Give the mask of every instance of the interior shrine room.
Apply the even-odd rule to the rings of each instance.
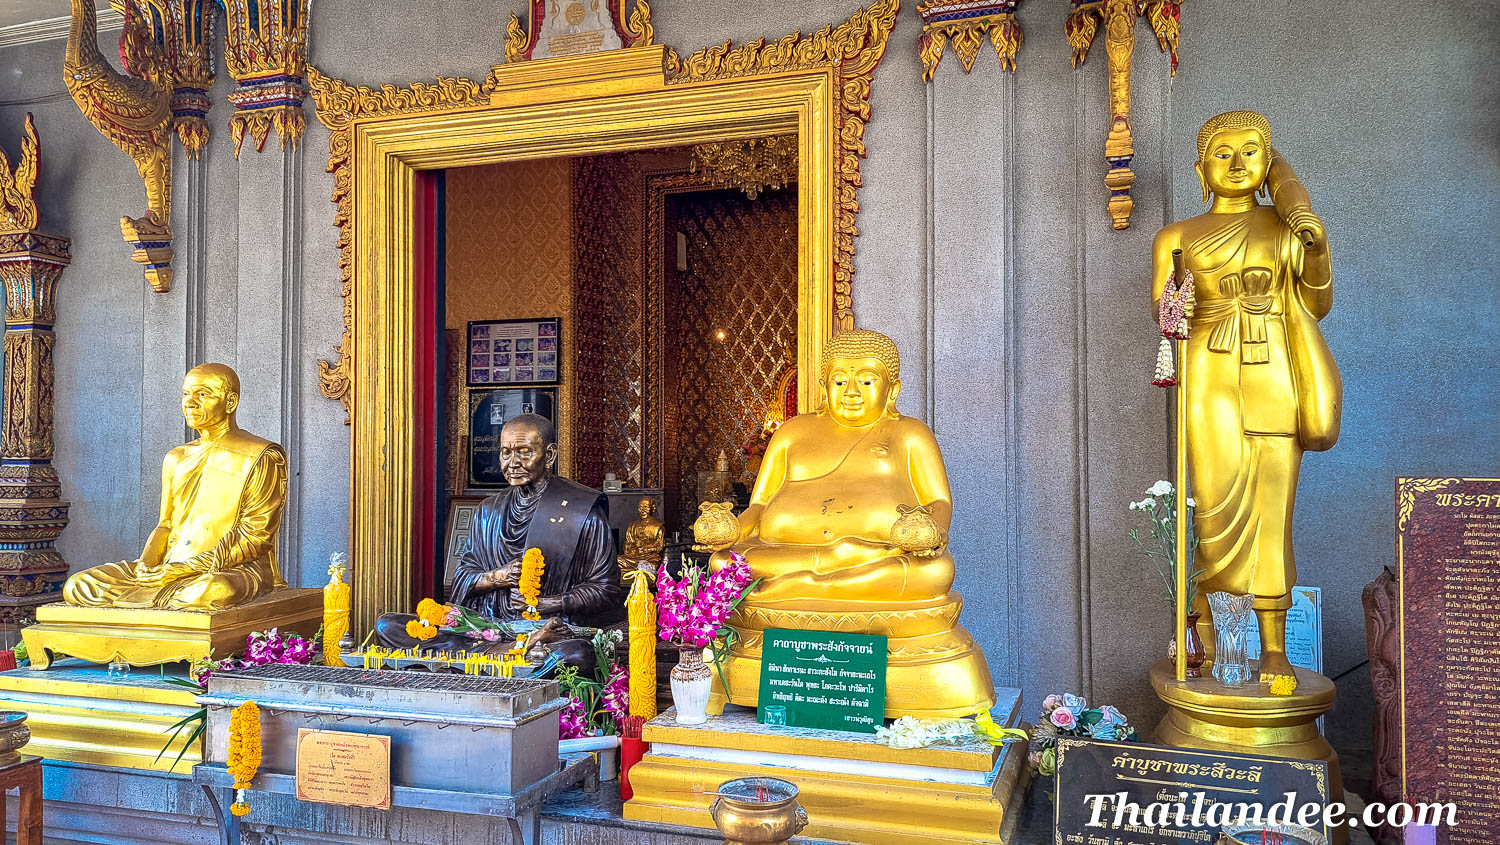
[[[1500,6],[1481,0],[1388,4],[1205,0],[7,0],[0,4],[0,279],[7,291],[0,405],[0,781],[2,842],[221,845],[850,843],[1448,845],[1500,842],[1500,437]]]

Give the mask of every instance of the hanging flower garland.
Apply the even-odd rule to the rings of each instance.
[[[253,700],[248,700],[234,709],[231,716],[227,769],[234,779],[235,801],[230,810],[236,816],[248,815],[250,810],[245,793],[256,776],[262,755],[259,707]]]
[[[1194,298],[1194,283],[1191,271],[1184,269],[1180,281],[1169,279],[1164,287],[1159,303],[1159,321],[1161,337],[1152,385],[1160,387],[1169,387],[1177,384],[1177,379],[1174,371],[1172,341],[1189,339],[1189,324],[1188,311]]]
[[[522,563],[522,569],[518,589],[527,606],[522,617],[527,620],[540,620],[540,615],[537,608],[540,595],[542,578],[545,570],[545,559],[540,549],[533,547],[525,552]]]

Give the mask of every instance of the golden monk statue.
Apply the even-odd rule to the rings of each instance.
[[[67,604],[129,608],[161,608],[216,611],[242,604],[285,585],[278,568],[276,547],[288,481],[286,459],[280,446],[240,430],[234,419],[241,385],[234,371],[223,364],[198,365],[187,374],[182,389],[181,406],[187,423],[200,437],[169,452],[162,464],[161,520],[149,536],[139,560],[103,564],[74,574],[64,583],[63,596]]]
[[[1165,227],[1154,244],[1153,301],[1158,300],[1173,271],[1172,252],[1180,248],[1195,285],[1182,386],[1186,390],[1188,447],[1197,549],[1199,611],[1209,620],[1206,594],[1218,591],[1253,596],[1262,639],[1260,681],[1296,677],[1285,653],[1285,619],[1296,579],[1291,518],[1303,450],[1325,451],[1335,443],[1339,430],[1342,385],[1337,368],[1317,325],[1332,306],[1331,265],[1324,227],[1289,164],[1272,148],[1270,123],[1259,113],[1237,110],[1210,119],[1198,134],[1198,170],[1209,212]],[[1273,205],[1261,205],[1256,196],[1264,191]]]
[[[655,517],[656,503],[651,497],[642,497],[638,504],[639,518],[627,527],[624,540],[622,553],[617,559],[623,577],[639,568],[654,574],[661,562],[661,556],[665,545],[664,524]]]
[[[994,690],[983,655],[957,621],[962,601],[952,587],[956,566],[946,547],[952,509],[948,479],[935,435],[922,421],[898,414],[895,403],[900,391],[900,360],[895,344],[881,333],[853,329],[834,336],[825,349],[821,369],[822,408],[815,414],[801,414],[786,421],[769,441],[748,508],[738,517],[739,531],[731,549],[744,556],[760,582],[731,622],[740,635],[725,669],[732,703],[754,705],[757,699],[761,633],[769,628],[828,630],[889,636],[886,716],[953,717],[973,714],[994,705]],[[729,550],[720,549],[711,560],[717,568],[727,562]]]

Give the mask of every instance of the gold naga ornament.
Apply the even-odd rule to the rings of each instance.
[[[1131,70],[1137,16],[1145,15],[1157,39],[1160,50],[1170,54],[1172,76],[1177,72],[1180,28],[1180,3],[1173,0],[1072,0],[1073,7],[1066,21],[1067,38],[1072,48],[1072,64],[1076,68],[1084,64],[1102,21],[1105,29],[1105,45],[1108,58],[1108,79],[1111,123],[1105,146],[1105,157],[1111,167],[1103,180],[1111,192],[1108,207],[1114,230],[1127,229],[1134,205],[1130,192],[1136,177],[1130,167],[1134,154],[1131,120]]]
[[[120,73],[106,60],[97,45],[97,15],[92,0],[72,0],[72,17],[64,61],[64,82],[86,119],[134,162],[146,189],[147,212],[139,218],[122,217],[120,222],[123,239],[134,248],[133,260],[143,266],[146,280],[157,293],[171,290],[172,236],[170,230],[171,178],[170,140],[172,125],[170,69],[134,6],[127,5],[120,49],[129,75]]]
[[[213,19],[218,5],[211,0],[113,0],[111,5],[126,17],[120,47],[126,73],[117,72],[97,47],[97,13],[90,0],[72,0],[72,17],[64,66],[64,80],[85,118],[134,162],[147,191],[147,213],[139,218],[122,217],[121,232],[155,292],[168,292],[172,282],[171,185],[171,135],[175,132],[190,159],[199,159],[211,136],[206,118],[211,107]],[[228,96],[237,109],[229,121],[236,157],[247,130],[260,151],[271,126],[294,145],[305,129],[302,103],[306,95],[307,0],[227,0],[226,63],[238,85]]]
[[[41,145],[31,114],[26,115],[22,154],[13,167],[4,152],[0,150],[0,276],[6,292],[3,395],[4,419],[0,431],[0,538],[6,542],[0,548],[0,624],[20,626],[33,622],[36,607],[53,599],[69,568],[53,545],[68,523],[69,502],[61,500],[61,485],[52,461],[54,453],[53,358],[56,291],[63,269],[70,263],[69,239],[40,232],[36,192],[40,171]]]
[[[918,43],[924,68],[923,77],[925,81],[931,81],[941,60],[944,48],[950,42],[966,73],[971,72],[983,39],[987,34],[1003,69],[1015,73],[1016,57],[1023,40],[1023,33],[1015,13],[1020,0],[1000,0],[996,2],[975,2],[971,0],[927,0],[916,7],[924,24]]]

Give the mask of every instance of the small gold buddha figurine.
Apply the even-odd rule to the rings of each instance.
[[[636,569],[641,569],[653,574],[660,564],[662,552],[665,546],[664,525],[656,516],[656,501],[649,497],[642,497],[638,504],[639,518],[631,523],[626,529],[622,553],[617,559],[623,577]]]
[[[778,429],[767,447],[748,508],[739,516],[735,538],[703,543],[716,548],[712,565],[723,566],[731,550],[744,556],[759,582],[730,624],[741,634],[726,665],[727,700],[748,706],[757,703],[761,633],[766,629],[833,630],[889,636],[886,715],[931,718],[969,716],[994,705],[994,688],[981,651],[957,621],[963,600],[952,588],[956,565],[946,546],[953,504],[937,438],[922,421],[897,413],[901,364],[896,346],[885,334],[855,329],[834,336],[825,349],[821,369],[822,404],[818,413],[794,416]]]
[[[63,584],[63,597],[67,604],[127,608],[161,608],[216,611],[242,604],[272,590],[286,587],[277,565],[277,540],[288,484],[286,457],[280,446],[241,430],[234,421],[241,387],[236,373],[226,365],[210,363],[192,368],[183,383],[181,405],[188,426],[199,433],[197,440],[171,450],[162,463],[161,520],[148,538],[139,560],[108,563],[75,573]]]
[[[1195,288],[1182,389],[1186,390],[1188,449],[1195,532],[1200,542],[1194,561],[1205,572],[1197,586],[1197,610],[1209,621],[1206,594],[1218,591],[1253,596],[1262,640],[1260,681],[1296,678],[1285,652],[1285,621],[1296,579],[1292,540],[1293,505],[1303,451],[1331,449],[1339,434],[1342,385],[1338,370],[1317,324],[1332,306],[1331,264],[1324,226],[1287,161],[1272,146],[1268,119],[1252,111],[1234,111],[1209,119],[1199,132],[1197,168],[1209,212],[1168,226],[1158,232],[1153,250],[1153,309],[1173,271],[1172,252],[1180,248]],[[1271,198],[1270,206],[1256,200],[1261,191]]]

